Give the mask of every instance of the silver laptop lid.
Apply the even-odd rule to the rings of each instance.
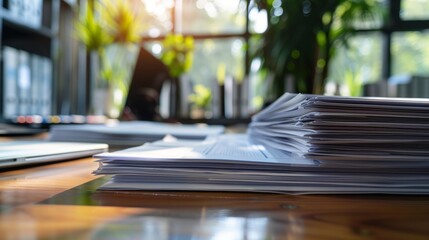
[[[66,160],[84,157],[89,157],[95,154],[107,151],[109,145],[105,144],[92,143],[60,142],[34,141],[10,141],[8,142],[0,142],[0,168],[6,168],[31,164]]]

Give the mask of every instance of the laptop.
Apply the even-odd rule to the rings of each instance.
[[[28,165],[32,165],[42,163],[62,161],[85,157],[90,157],[95,154],[107,151],[109,145],[97,143],[55,142],[41,141],[35,140],[37,141],[16,141],[0,142],[0,169],[25,166]]]

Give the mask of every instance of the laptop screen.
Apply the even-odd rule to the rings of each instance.
[[[137,60],[131,81],[127,98],[123,111],[122,118],[129,120],[130,113],[134,119],[132,120],[146,120],[151,121],[156,120],[158,114],[157,109],[159,105],[160,95],[163,83],[168,79],[169,75],[167,67],[158,59],[149,52],[141,47]]]

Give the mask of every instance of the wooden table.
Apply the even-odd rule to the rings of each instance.
[[[77,160],[16,170],[0,172],[0,239],[148,239],[152,240],[177,239],[344,239],[429,239],[429,196],[354,195],[308,195],[302,196],[271,194],[206,192],[119,192],[97,191],[97,187],[108,179],[94,176],[90,173],[98,167],[92,158]]]

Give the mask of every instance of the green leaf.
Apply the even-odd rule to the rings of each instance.
[[[209,105],[211,101],[211,97],[212,98],[210,89],[200,84],[198,84],[194,86],[194,93],[189,96],[188,95],[188,100],[196,106],[203,108],[207,108]]]
[[[170,75],[173,77],[178,77],[184,73],[189,71],[192,67],[193,61],[194,39],[191,37],[185,37],[179,34],[168,34],[162,42],[163,46],[163,51],[160,58],[163,63],[168,67]]]

